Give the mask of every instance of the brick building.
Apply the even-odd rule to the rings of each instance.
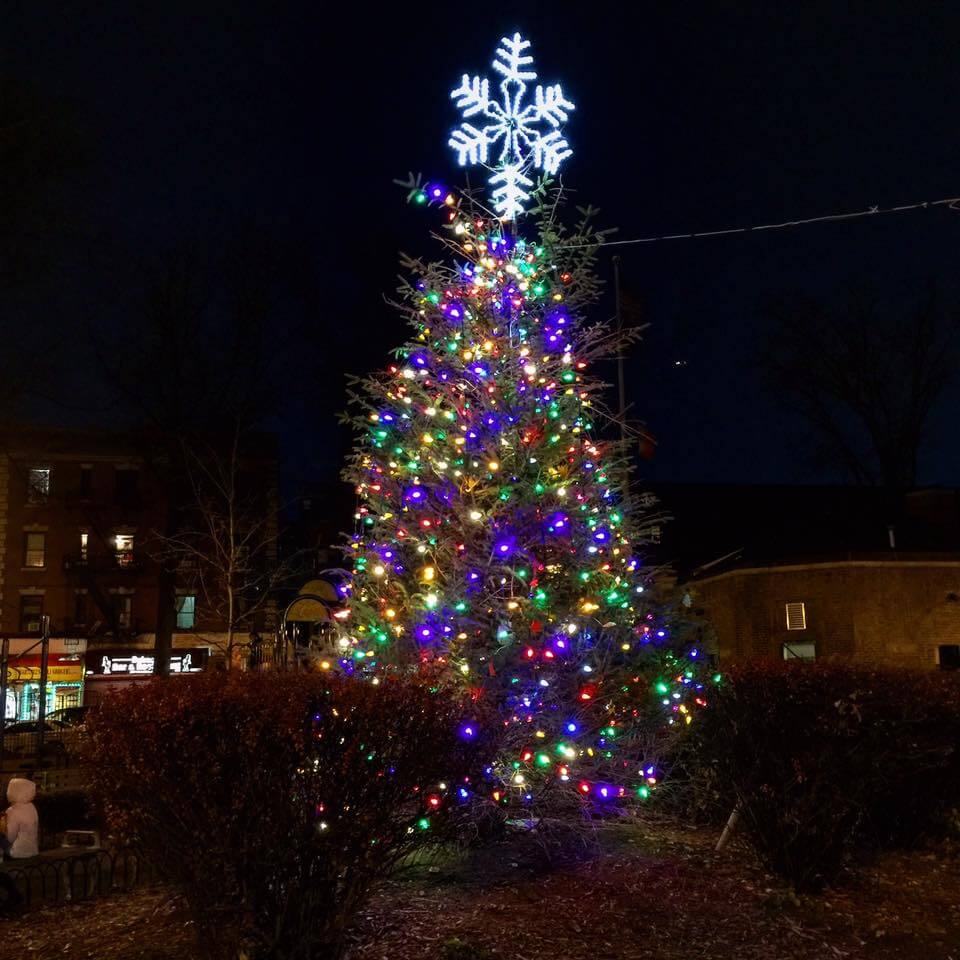
[[[671,485],[657,490],[663,507],[677,518],[663,527],[661,558],[674,564],[714,628],[720,662],[749,658],[849,659],[879,665],[925,669],[960,667],[960,491],[929,488],[893,496],[879,490],[852,488]]]
[[[152,673],[160,593],[155,531],[163,529],[169,501],[163,484],[142,455],[144,438],[95,430],[20,428],[4,430],[0,436],[0,635],[8,637],[8,693],[4,712],[7,719],[36,716],[39,695],[41,617],[49,615],[51,639],[46,704],[48,712],[90,700],[106,689]],[[190,569],[184,569],[178,578],[171,672],[190,672],[206,668],[221,651],[224,625],[205,610]],[[257,483],[276,517],[276,457],[271,452],[256,461]]]

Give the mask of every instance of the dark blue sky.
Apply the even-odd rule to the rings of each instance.
[[[286,409],[282,428],[299,473],[332,478],[344,439],[333,417],[343,403],[344,375],[381,364],[406,331],[381,300],[395,285],[397,249],[427,250],[431,215],[406,208],[392,178],[411,170],[455,180],[456,170],[445,140],[457,117],[447,95],[463,71],[485,72],[499,36],[518,28],[532,40],[541,78],[561,80],[578,107],[566,129],[575,151],[563,177],[578,201],[595,203],[624,237],[752,224],[960,194],[960,71],[956,49],[960,13],[934,4],[580,4],[527,2],[508,15],[497,5],[398,5],[283,2],[49,3],[8,3],[0,49],[0,69],[71,105],[90,144],[90,159],[71,200],[106,250],[77,282],[73,307],[91,302],[132,254],[145,257],[190,237],[215,240],[250,225],[303,252],[313,293],[303,345],[289,375],[310,393]],[[740,237],[668,242],[621,249],[625,284],[642,302],[651,331],[629,361],[629,398],[660,441],[657,457],[643,471],[655,480],[788,482],[827,478],[809,473],[800,426],[761,387],[753,353],[766,299],[792,293],[829,297],[866,284],[896,302],[931,278],[954,294],[960,214],[938,211]],[[960,484],[960,447],[956,444],[957,392],[942,407],[920,469],[922,481]],[[279,304],[277,322],[302,324],[303,308]]]

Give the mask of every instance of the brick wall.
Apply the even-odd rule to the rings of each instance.
[[[847,659],[878,664],[916,668],[936,668],[938,645],[960,644],[960,561],[852,561],[734,570],[696,583],[697,597],[716,631],[720,659],[781,658],[783,643],[815,642],[818,659]],[[789,602],[805,603],[807,629],[787,631],[785,606]]]

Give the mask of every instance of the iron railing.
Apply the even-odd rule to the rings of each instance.
[[[132,850],[98,850],[79,853],[54,851],[23,862],[8,861],[0,867],[0,873],[8,879],[9,883],[0,882],[0,905],[5,897],[11,904],[20,898],[19,906],[25,909],[48,905],[58,905],[80,900],[88,900],[130,890],[137,886],[158,879],[156,873]]]

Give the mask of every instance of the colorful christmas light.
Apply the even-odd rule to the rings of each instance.
[[[499,711],[503,723],[501,753],[490,763],[486,795],[498,804],[536,804],[542,796],[567,794],[591,805],[643,800],[658,783],[656,759],[647,755],[650,709],[658,708],[662,725],[687,724],[708,701],[708,681],[700,677],[700,638],[687,638],[675,610],[658,608],[655,572],[643,563],[644,509],[624,497],[628,466],[623,446],[598,428],[604,385],[591,371],[618,346],[608,329],[583,324],[583,310],[596,296],[594,229],[585,221],[568,237],[559,222],[546,221],[534,243],[506,231],[498,219],[480,216],[441,184],[430,184],[411,199],[445,209],[454,259],[451,264],[412,265],[420,274],[402,291],[414,334],[387,369],[362,381],[354,421],[359,441],[346,473],[358,492],[357,527],[350,545],[354,569],[347,619],[341,622],[342,664],[373,678],[390,665],[432,664]],[[465,723],[458,732],[466,740],[478,735],[476,723]]]

